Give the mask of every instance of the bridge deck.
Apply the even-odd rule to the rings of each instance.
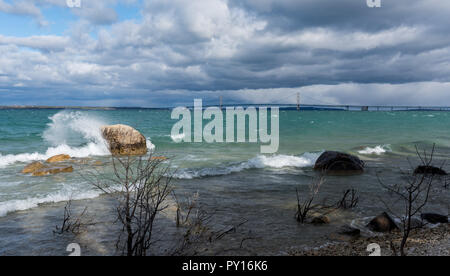
[[[310,108],[325,109],[334,109],[354,111],[450,111],[450,106],[408,106],[386,105],[335,105],[313,104],[300,104],[300,110],[305,108],[310,109]],[[297,104],[223,104],[222,108],[229,107],[233,107],[242,106],[247,107],[252,106],[256,107],[261,106],[276,106],[282,108],[297,108]],[[205,105],[202,107],[220,107],[217,105]]]

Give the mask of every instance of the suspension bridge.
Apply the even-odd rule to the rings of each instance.
[[[393,105],[370,105],[340,104],[327,102],[323,99],[314,98],[308,95],[302,94],[299,92],[295,92],[278,98],[273,103],[257,103],[225,102],[223,96],[219,96],[219,98],[215,100],[210,98],[210,99],[203,101],[203,108],[214,107],[224,108],[229,107],[278,107],[281,109],[304,111],[309,110],[331,110],[354,111],[450,111],[450,106],[433,106]],[[103,110],[126,109],[172,109],[173,107],[148,108],[138,107],[112,107],[64,106],[0,106],[0,109],[62,109]],[[303,101],[305,98],[310,102]],[[193,108],[193,106],[186,106],[189,108]]]
[[[228,107],[235,107],[240,106],[244,107],[275,106],[281,109],[298,110],[298,111],[307,110],[331,110],[354,111],[450,111],[450,106],[424,106],[402,105],[352,105],[329,103],[305,95],[301,95],[298,91],[294,94],[290,94],[277,100],[277,103],[266,103],[262,104],[254,103],[224,103],[223,96],[219,96],[219,100],[217,104],[209,104],[203,105],[204,108],[211,107],[218,107],[222,109]],[[283,103],[282,100],[286,98],[292,98],[296,96],[296,103]],[[310,103],[300,101],[302,97],[309,98]],[[317,103],[311,103],[313,101]]]

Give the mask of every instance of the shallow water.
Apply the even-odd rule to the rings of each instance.
[[[83,171],[90,168],[95,161],[102,161],[103,165],[98,168],[108,174],[111,170],[109,154],[98,129],[102,124],[127,123],[139,130],[149,139],[149,146],[158,154],[170,156],[172,166],[177,169],[174,182],[177,192],[191,194],[198,192],[205,209],[214,213],[213,224],[214,229],[226,229],[247,220],[237,232],[212,245],[207,254],[240,254],[244,255],[285,254],[292,248],[319,245],[339,226],[360,219],[376,215],[386,209],[379,199],[388,197],[377,181],[379,177],[388,184],[402,181],[402,172],[411,168],[406,158],[416,165],[414,145],[429,149],[434,142],[437,146],[436,162],[444,161],[450,152],[450,112],[398,112],[280,111],[280,150],[275,155],[260,155],[258,144],[237,144],[175,143],[169,134],[175,121],[170,119],[170,110],[69,111],[45,110],[0,110],[0,255],[66,255],[65,248],[74,238],[70,236],[61,236],[51,233],[61,221],[65,199],[74,198],[78,209],[88,205],[96,225],[90,226],[90,231],[75,240],[81,244],[83,253],[88,255],[117,254],[114,246],[119,226],[114,224],[114,201],[104,196],[83,178]],[[296,188],[303,194],[308,192],[308,185],[317,174],[311,169],[315,161],[323,150],[341,150],[358,155],[367,162],[365,174],[353,176],[329,176],[321,189],[319,200],[337,201],[345,189],[354,188],[360,192],[359,206],[353,210],[337,213],[331,216],[331,224],[324,226],[299,225],[295,220]],[[66,153],[85,161],[72,163],[76,172],[40,178],[23,175],[19,172],[28,162],[42,160],[59,153]],[[444,193],[437,191],[427,210],[448,214],[448,190]],[[168,213],[160,224],[163,230],[175,233],[173,215]],[[155,249],[155,254],[163,254],[171,242],[162,243],[161,248]]]

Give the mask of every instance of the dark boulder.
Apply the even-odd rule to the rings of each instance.
[[[365,166],[364,162],[357,157],[349,154],[333,151],[326,151],[318,158],[315,164],[314,169],[324,171],[328,173],[334,173],[338,174],[345,173],[343,174],[354,173],[362,173],[364,170],[364,166]]]
[[[421,218],[432,224],[443,223],[448,223],[448,217],[443,215],[431,213],[425,213],[421,215]]]
[[[431,166],[419,166],[415,169],[414,174],[422,174],[439,175],[447,175],[447,172],[439,168]]]
[[[370,221],[367,226],[370,230],[377,232],[389,232],[393,230],[399,229],[398,227],[390,216],[385,212],[382,213]]]

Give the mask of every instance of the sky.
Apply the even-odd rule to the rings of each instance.
[[[193,99],[203,99],[205,104],[217,104],[221,95],[226,103],[295,103],[297,91],[301,96],[301,101],[310,104],[411,105],[450,105],[450,1],[434,0],[381,0],[381,8],[370,8],[364,0],[80,0],[81,7],[69,7],[66,0],[0,0],[0,105],[52,105],[163,107],[193,104]]]

